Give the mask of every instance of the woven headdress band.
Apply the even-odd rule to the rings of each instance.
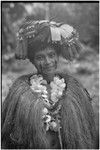
[[[28,43],[29,39],[33,39],[33,41],[39,36],[41,35],[41,39],[40,36],[38,39],[42,42],[44,42],[47,33],[46,32],[44,37],[44,35],[42,35],[44,29],[48,28],[50,32],[49,34],[48,43],[52,43],[56,44],[59,43],[63,48],[61,50],[62,55],[66,58],[70,60],[74,58],[80,52],[81,48],[80,42],[78,40],[79,35],[78,34],[75,29],[71,26],[67,24],[53,22],[53,21],[50,22],[46,20],[36,21],[31,21],[33,20],[23,23],[23,24],[20,28],[17,34],[17,44],[16,55],[15,55],[17,59],[23,59],[28,58]]]

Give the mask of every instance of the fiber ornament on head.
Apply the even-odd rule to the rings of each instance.
[[[53,21],[43,20],[38,21],[28,20],[30,21],[25,20],[23,24],[21,25],[17,34],[17,46],[16,53],[15,55],[17,59],[26,59],[26,58],[30,59],[30,57],[35,51],[44,49],[48,46],[53,46],[56,51],[61,55],[68,60],[73,60],[81,50],[81,45],[78,39],[79,37],[79,36],[75,29],[71,26],[67,24],[61,23],[57,23]]]

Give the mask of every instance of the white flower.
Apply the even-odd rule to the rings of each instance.
[[[58,91],[58,96],[62,96],[63,91],[62,93],[62,91]]]
[[[46,108],[45,107],[42,111],[45,116],[48,112],[48,109]]]
[[[57,123],[53,121],[50,123],[53,128],[56,128],[57,127]]]
[[[47,81],[46,80],[42,80],[42,82],[41,83],[45,85],[47,84]]]
[[[58,85],[62,83],[62,80],[57,77],[54,77],[54,82]]]
[[[51,121],[51,116],[50,115],[46,115],[47,118],[45,122],[47,123]]]
[[[35,89],[35,92],[40,93],[41,93],[41,90],[37,89]]]
[[[52,89],[51,92],[51,96],[53,94],[57,94],[58,90],[59,89]]]
[[[44,103],[50,107],[50,105],[49,100],[45,98],[44,101]]]
[[[42,92],[46,92],[47,90],[46,86],[41,85],[41,87],[40,88]]]
[[[45,103],[49,106],[51,105],[49,101],[47,87],[44,85],[41,84],[47,84],[47,81],[43,79],[44,78],[40,75],[36,76],[38,75],[33,75],[35,76],[32,76],[30,81],[31,85],[32,86],[30,86],[32,90],[38,93],[41,93],[41,97],[43,98],[44,103]],[[53,103],[53,105],[57,102],[62,95],[66,85],[63,78],[61,80],[60,78],[56,76],[55,78],[54,76],[54,80],[50,83],[51,91],[51,99]]]
[[[41,84],[43,80],[43,77],[39,77],[38,80],[39,83]]]
[[[56,96],[57,95],[57,91],[53,92],[52,91],[51,96]]]
[[[38,78],[37,77],[37,75],[33,75],[30,79],[30,80]]]
[[[51,99],[54,103],[58,101],[57,96],[58,95],[52,94],[51,97]]]
[[[61,81],[64,83],[64,79],[62,77]]]
[[[56,89],[57,89],[57,84],[56,84],[53,82],[51,82],[50,85],[51,88]]]
[[[61,88],[65,88],[66,84],[64,83],[63,82],[60,86]]]
[[[32,80],[30,80],[31,85],[33,86],[34,85],[35,87],[36,83],[33,78]]]
[[[66,85],[64,82],[64,81],[63,77],[62,79],[57,78],[59,77],[54,77],[54,82],[53,80],[50,84],[51,88],[51,99],[54,103],[58,101],[58,99],[62,96],[64,89]]]
[[[42,97],[45,103],[48,105],[50,104],[48,99],[48,95],[42,94]]]
[[[54,81],[55,83],[59,82],[59,78],[58,77],[54,77]]]
[[[44,94],[48,94],[47,90],[45,90],[41,92]]]
[[[43,99],[44,98],[48,98],[48,96],[44,94],[42,94]]]

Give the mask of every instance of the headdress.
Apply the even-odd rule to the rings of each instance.
[[[15,55],[17,59],[24,59],[28,58],[28,48],[31,43],[32,43],[33,47],[31,50],[31,51],[35,51],[35,46],[38,45],[38,47],[40,43],[43,44],[43,43],[48,44],[50,43],[57,46],[58,44],[60,47],[60,54],[67,59],[71,60],[76,57],[79,53],[81,49],[81,45],[78,39],[79,36],[75,29],[71,26],[67,24],[61,23],[57,23],[53,21],[43,20],[39,21],[35,21],[31,20],[27,21],[25,20],[23,24],[21,25],[17,34],[17,48],[16,53]]]

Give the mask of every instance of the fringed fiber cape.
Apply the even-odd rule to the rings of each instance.
[[[29,84],[29,80],[32,75],[33,74],[28,74],[30,75],[25,75],[18,78],[14,83],[9,91],[8,95],[3,103],[2,110],[2,148],[7,148],[12,149],[16,148],[31,149],[60,149],[58,134],[57,132],[49,131],[45,132],[42,128],[41,116],[41,112],[43,107],[43,102],[40,100],[38,100],[38,95],[32,91]],[[62,102],[61,113],[61,136],[63,148],[68,149],[91,149],[95,148],[95,143],[96,135],[94,117],[93,109],[91,103],[91,99],[88,93],[85,88],[81,85],[82,84],[70,75],[63,73],[59,75],[61,76],[65,79],[67,86],[64,96],[61,101]]]

